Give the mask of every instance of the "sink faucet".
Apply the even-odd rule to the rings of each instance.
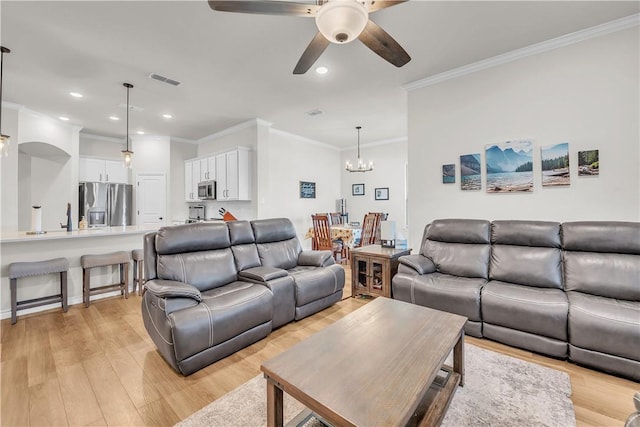
[[[67,224],[65,225],[61,223],[60,222],[61,228],[66,228],[68,232],[72,231],[71,209],[71,205],[69,202],[67,205],[67,213],[66,211],[67,219]]]

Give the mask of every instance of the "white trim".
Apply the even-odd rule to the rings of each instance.
[[[196,140],[188,139],[179,137],[171,136],[169,137],[172,143],[173,141],[181,143],[198,144],[198,141]],[[142,136],[144,135],[139,135]]]
[[[125,138],[119,139],[121,138],[110,137],[99,135],[87,133],[80,133],[80,138],[86,137],[94,140],[113,143],[124,144],[126,143]]]
[[[406,143],[409,139],[405,136],[399,137],[382,140],[372,142],[364,144],[360,143],[360,147],[373,147],[391,144],[402,143]],[[357,145],[353,146],[347,147],[340,149],[343,151],[353,150],[357,149]]]
[[[640,25],[640,14],[636,14],[581,30],[525,47],[470,64],[449,70],[438,74],[405,84],[401,86],[405,90],[410,91],[433,85],[449,80],[524,58],[542,53],[612,33],[624,30]]]
[[[198,144],[215,140],[220,138],[237,132],[244,129],[259,125],[271,126],[271,123],[258,118],[254,118],[225,129],[223,130],[199,139],[196,141]]]
[[[25,108],[23,105],[6,101],[2,101],[2,107],[7,109],[18,110]]]
[[[340,149],[334,146],[324,142],[322,142],[305,137],[285,131],[278,129],[270,128],[270,133],[279,135],[287,137],[292,137],[297,139],[305,143],[337,151],[340,151]]]

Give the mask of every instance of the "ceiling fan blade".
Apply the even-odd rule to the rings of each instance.
[[[370,19],[358,38],[363,43],[381,57],[397,67],[401,67],[410,61],[412,59],[405,50],[400,46],[398,42],[385,31],[371,20]]]
[[[297,3],[285,1],[236,0],[209,0],[208,3],[211,9],[218,11],[247,13],[258,14],[287,15],[309,17],[314,17],[320,6],[313,4]]]
[[[331,43],[319,32],[318,32],[307,47],[296,65],[292,74],[304,74],[316,61],[328,46]]]
[[[406,2],[408,0],[373,0],[367,7],[368,12],[371,13],[376,11],[382,9]]]

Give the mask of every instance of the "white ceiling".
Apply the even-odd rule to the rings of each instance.
[[[355,125],[362,125],[361,143],[405,137],[407,133],[407,96],[403,84],[562,35],[639,12],[639,1],[496,1],[411,1],[373,13],[370,17],[394,37],[413,58],[401,69],[388,64],[358,41],[345,45],[330,45],[315,65],[326,65],[331,71],[323,77],[311,70],[303,75],[292,75],[293,67],[316,31],[314,19],[213,12],[205,1],[47,1],[41,2],[1,0],[1,43],[13,51],[5,56],[3,99],[52,116],[66,115],[87,133],[124,138],[125,121],[113,122],[107,118],[111,113],[124,117],[126,92],[122,82],[132,82],[131,104],[145,110],[130,114],[130,133],[143,128],[148,134],[169,135],[194,141],[255,117],[274,123],[272,127],[344,148],[355,145]],[[152,71],[183,82],[178,88],[147,78]],[[309,117],[304,113],[313,109],[323,109],[324,115]],[[69,97],[68,91],[79,91],[86,96],[80,100]],[[160,115],[169,111],[175,118],[167,121]]]

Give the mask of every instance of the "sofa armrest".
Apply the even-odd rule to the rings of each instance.
[[[200,291],[193,286],[183,282],[168,280],[155,279],[145,282],[145,289],[154,295],[159,298],[190,298],[200,302],[202,301],[202,297]]]
[[[286,270],[274,267],[264,266],[260,266],[241,271],[238,274],[240,278],[248,279],[253,281],[264,282],[287,276],[289,274]]]
[[[335,263],[331,251],[313,251],[302,251],[299,255],[297,264],[303,266],[311,266],[322,267],[330,265]]]
[[[416,271],[419,275],[436,272],[436,267],[432,260],[422,255],[415,254],[413,255],[407,255],[399,257],[399,263],[412,269]]]

